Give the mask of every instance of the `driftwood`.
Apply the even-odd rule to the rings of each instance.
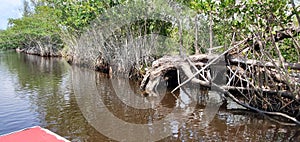
[[[210,85],[209,81],[207,79],[203,80],[192,77],[194,74],[191,70],[190,65],[190,61],[195,67],[200,68],[204,67],[208,61],[216,58],[216,56],[212,55],[192,55],[185,59],[179,56],[166,56],[155,61],[154,61],[150,70],[148,70],[141,83],[140,88],[149,92],[155,90],[156,85],[154,84],[159,84],[162,78],[163,79],[169,82],[169,84],[175,80],[173,79],[177,80],[177,76],[168,76],[168,74],[173,74],[171,75],[177,74],[177,70],[181,70],[188,78],[192,78],[191,82],[200,84],[203,86],[209,87]],[[179,81],[174,81],[177,82]]]
[[[178,56],[166,56],[155,61],[153,64],[151,69],[147,71],[141,84],[140,88],[151,94],[157,94],[155,93],[156,88],[162,80],[169,82],[176,82],[175,88],[173,91],[178,89],[187,82],[190,82],[205,87],[210,88],[214,85],[213,78],[214,77],[208,76],[212,74],[210,68],[213,62],[219,59],[227,60],[230,64],[225,64],[227,71],[227,82],[220,86],[219,84],[218,88],[226,93],[232,99],[246,108],[267,114],[280,116],[293,121],[294,122],[300,124],[298,120],[300,118],[295,114],[300,112],[296,108],[300,106],[299,100],[299,91],[289,87],[286,82],[286,79],[281,76],[280,72],[276,70],[279,63],[275,62],[266,62],[254,60],[248,60],[239,58],[219,58],[222,56],[212,55],[193,55],[185,58]],[[286,63],[283,65],[296,71],[300,70],[298,63],[290,64],[292,63]],[[295,80],[294,84],[300,84],[299,77],[298,75],[289,74],[289,78]],[[275,108],[272,106],[277,104],[274,100],[282,99],[280,110]],[[259,77],[262,76],[266,76],[262,79],[262,83],[250,81],[254,77]],[[244,96],[243,101],[237,99],[229,92],[240,92],[234,94]],[[180,71],[180,76],[186,76],[187,79],[183,81],[178,80],[179,72]],[[197,78],[195,75],[201,75]],[[272,112],[272,110],[277,110],[276,112]],[[259,103],[265,104],[261,106]],[[288,111],[293,109],[293,112]],[[252,97],[256,95],[256,98]],[[273,101],[272,97],[275,97]],[[247,103],[243,102],[247,100]]]
[[[155,61],[152,66],[150,70],[148,70],[140,86],[141,90],[152,90],[154,87],[148,87],[147,89],[147,84],[154,81],[156,78],[161,77],[165,79],[166,81],[171,77],[167,75],[170,71],[174,72],[178,70],[183,71],[184,75],[188,77],[188,82],[197,83],[201,85],[201,86],[210,87],[211,78],[206,76],[206,78],[199,79],[194,76],[196,74],[191,71],[191,64],[187,61],[191,61],[191,63],[196,66],[198,70],[197,74],[203,71],[207,72],[210,68],[207,68],[209,64],[208,61],[216,59],[219,57],[216,55],[201,55],[192,55],[185,59],[178,56],[166,56]],[[271,74],[274,79],[280,81],[284,81],[281,78],[279,73],[276,73],[276,70],[272,70],[277,64],[275,65],[270,62],[263,62],[255,60],[249,60],[237,58],[230,58],[231,67],[232,71],[235,71],[235,75],[230,77],[227,85],[230,85],[232,78],[237,76],[236,73],[241,74],[245,74],[246,70],[242,68],[235,65],[242,64],[260,67],[262,68],[261,71],[264,71],[263,67],[269,68],[268,73]],[[285,63],[285,66],[292,69],[300,70],[300,63]],[[223,86],[224,88],[228,88],[232,89],[237,87]],[[297,74],[294,78],[295,80],[299,81]],[[271,91],[265,91],[268,92],[273,92]],[[202,77],[204,76],[202,73]],[[175,90],[177,89],[179,88],[175,88]]]
[[[212,89],[217,89],[222,92],[228,97],[239,104],[249,109],[265,114],[275,116],[282,117],[295,123],[300,125],[300,66],[299,59],[293,63],[286,62],[277,43],[282,44],[280,41],[287,38],[291,38],[294,44],[298,56],[300,53],[300,47],[295,37],[300,34],[300,28],[291,27],[277,31],[274,33],[269,30],[269,34],[254,34],[236,43],[233,36],[232,42],[227,50],[218,55],[195,55],[187,57],[177,56],[169,56],[163,57],[153,62],[151,69],[147,71],[141,84],[141,89],[147,92],[151,92],[155,91],[161,81],[167,81],[169,86],[173,83],[172,87],[173,91],[180,89],[188,83],[193,83],[205,88]],[[223,78],[226,77],[226,81],[216,85],[216,80],[220,79],[216,75],[213,71],[214,66],[218,61],[223,61]],[[223,46],[209,49],[209,51],[221,48]],[[271,52],[275,52],[276,57]],[[184,79],[180,78],[184,75]]]

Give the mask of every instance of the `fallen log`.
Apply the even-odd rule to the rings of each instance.
[[[210,87],[211,81],[211,77],[206,75],[210,74],[209,64],[212,65],[210,61],[216,60],[220,57],[216,55],[207,55],[201,54],[203,55],[194,55],[190,56],[185,59],[179,56],[166,56],[159,59],[153,62],[151,69],[146,72],[140,86],[141,90],[146,90],[150,91],[154,89],[154,84],[158,84],[161,79],[156,78],[160,77],[166,81],[178,82],[177,77],[177,70],[182,71],[183,75],[188,78],[185,82],[190,82],[198,84],[205,87]],[[234,73],[228,76],[229,79],[227,85],[231,85],[230,81],[236,76],[241,80],[247,81],[250,79],[246,78],[243,79],[239,76],[245,76],[247,70],[240,65],[248,65],[254,67],[259,67],[263,69],[257,71],[257,73],[264,72],[269,74],[268,78],[272,77],[272,80],[280,81],[276,83],[280,83],[285,82],[284,77],[281,77],[277,70],[273,70],[279,63],[275,65],[271,62],[267,62],[249,59],[249,60],[238,57],[239,58],[235,58],[229,57],[229,65],[226,67]],[[284,65],[290,69],[300,70],[300,63],[285,63]],[[299,81],[298,76],[294,74],[290,74],[291,79],[297,82]],[[197,68],[195,73],[192,72],[191,64]],[[201,74],[200,78],[195,77],[196,74]],[[174,90],[178,89],[180,86],[179,84]],[[267,70],[262,67],[272,68]],[[152,85],[147,86],[150,81]],[[243,86],[235,86],[238,87],[245,87]],[[249,74],[255,73],[253,72]],[[251,76],[248,77],[251,78]]]
[[[241,95],[243,101],[235,99],[234,101],[238,101],[248,108],[256,111],[271,115],[278,115],[289,119],[297,123],[299,122],[300,118],[300,110],[297,108],[300,106],[299,97],[299,75],[295,74],[300,70],[300,64],[296,63],[284,63],[284,66],[294,71],[293,74],[287,74],[287,71],[278,70],[279,63],[273,61],[271,62],[244,59],[239,57],[235,58],[221,58],[225,54],[220,55],[195,55],[187,57],[175,56],[165,56],[153,62],[151,69],[147,71],[141,84],[140,88],[149,94],[157,94],[155,91],[161,81],[167,81],[169,86],[173,81],[176,85],[172,87],[173,91],[179,89],[188,82],[202,86],[207,88],[211,88],[215,84],[214,77],[210,77],[209,75],[215,75],[211,72],[212,65],[218,60],[227,60],[229,64],[224,64],[225,71],[227,78],[226,83],[218,86],[219,90],[223,90],[225,94],[235,91],[240,92],[233,95]],[[177,76],[186,76],[183,80]],[[288,82],[290,81],[295,81],[292,83]],[[270,112],[274,110],[274,113]]]
[[[261,61],[250,59],[248,59],[240,57],[234,57],[236,58],[231,57],[229,58],[228,58],[230,63],[233,65],[243,64],[248,65],[264,67],[268,67],[275,68],[275,66],[280,66],[280,63],[278,62],[273,62],[275,63],[269,62]],[[296,70],[300,70],[300,63],[284,63],[283,67]]]
[[[143,90],[151,92],[153,90],[155,90],[155,86],[157,86],[153,84],[159,84],[162,78],[163,80],[170,82],[167,84],[171,84],[170,80],[171,81],[177,80],[177,70],[181,70],[188,78],[192,78],[191,82],[200,84],[200,85],[209,87],[210,85],[208,79],[203,79],[203,80],[193,77],[191,77],[195,74],[193,73],[191,68],[190,67],[189,60],[195,67],[199,68],[204,67],[208,61],[216,58],[216,55],[207,55],[201,54],[203,55],[194,55],[190,56],[186,59],[180,56],[166,56],[157,60],[153,62],[151,69],[147,71],[141,83],[140,88]],[[169,76],[169,74],[172,74],[176,76]],[[169,73],[172,72],[174,73]]]

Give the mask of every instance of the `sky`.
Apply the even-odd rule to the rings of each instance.
[[[0,29],[6,29],[7,27],[8,18],[18,18],[22,16],[22,12],[21,12],[23,0],[0,0]]]

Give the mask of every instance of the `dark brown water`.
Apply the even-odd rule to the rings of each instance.
[[[76,67],[71,67],[64,61],[60,59],[46,58],[15,53],[15,52],[0,53],[0,135],[12,132],[24,128],[38,125],[47,128],[72,141],[87,141],[91,142],[114,141],[110,138],[120,138],[124,141],[152,141],[157,135],[166,133],[170,135],[159,141],[299,141],[300,133],[300,129],[296,126],[287,126],[279,124],[252,112],[243,111],[227,108],[235,108],[236,104],[222,104],[217,95],[211,92],[209,102],[199,101],[198,93],[188,87],[174,94],[167,93],[162,97],[142,97],[139,92],[137,83],[120,78],[115,78],[111,79],[104,75],[88,70]],[[147,104],[148,109],[136,108],[142,104]],[[153,123],[160,121],[162,122],[158,130]],[[213,113],[217,107],[216,115]],[[143,129],[137,129],[143,125]]]

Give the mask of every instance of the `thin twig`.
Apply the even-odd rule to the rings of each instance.
[[[215,58],[205,66],[198,71],[191,77],[182,83],[180,84],[174,89],[171,91],[173,92],[190,81],[198,74],[204,70],[215,62],[220,58],[233,49],[237,48],[239,45],[244,43],[248,40],[246,39],[243,40],[239,42],[239,43],[232,47],[227,50],[221,54],[217,57]]]

